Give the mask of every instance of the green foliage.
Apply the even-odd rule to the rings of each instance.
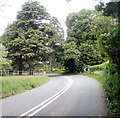
[[[80,70],[78,69],[82,69],[77,67],[81,64],[78,63],[79,61],[80,52],[77,47],[76,43],[73,41],[72,41],[68,43],[66,42],[67,43],[63,44],[62,48],[63,52],[62,57],[63,64],[68,71],[71,72],[75,72]]]
[[[109,32],[102,33],[99,38],[99,42],[102,48],[107,54],[109,58],[110,62],[106,67],[105,70],[105,74],[104,72],[106,79],[104,85],[105,91],[106,89],[106,94],[108,98],[109,102],[109,107],[111,111],[112,117],[115,118],[119,118],[120,116],[120,83],[120,8],[120,2],[110,2],[105,5],[103,4],[98,5],[97,10],[103,11],[103,15],[108,16],[112,16],[114,19],[115,24],[113,28],[109,29]],[[118,23],[116,22],[117,20],[118,22]]]
[[[96,10],[101,11],[103,11],[103,15],[108,16],[118,17],[120,10],[119,11],[120,3],[120,2],[109,2],[105,4],[106,3],[100,2],[97,6],[96,4],[96,8],[95,6]]]
[[[113,25],[112,18],[103,16],[102,13],[95,10],[81,10],[80,12],[76,13],[69,14],[67,18],[66,24],[68,28],[68,37],[73,37],[77,40],[75,40],[78,45],[82,43],[82,42],[86,42],[86,40],[97,40],[98,37],[101,33],[106,32],[106,33],[110,31],[109,30]]]
[[[59,32],[57,31],[61,28],[59,27],[54,27],[55,24],[55,26],[59,26],[60,24],[56,23],[59,21],[53,21],[49,14],[47,13],[45,8],[37,2],[27,2],[22,6],[22,10],[17,14],[17,21],[13,22],[12,24],[8,26],[4,34],[3,33],[4,44],[8,52],[8,58],[12,60],[13,61],[12,66],[16,69],[20,70],[24,70],[24,68],[28,68],[32,70],[33,70],[36,64],[36,61],[48,61],[50,56],[51,55],[52,55],[56,48],[58,43],[61,44],[61,36],[62,34],[60,30]]]
[[[48,81],[49,81],[49,78],[46,76],[11,76],[7,77],[2,77],[2,80],[0,77],[0,82],[2,83],[0,83],[2,86],[2,96],[0,96],[2,98],[10,96],[24,91],[27,90],[37,87],[44,84]]]
[[[120,70],[120,52],[119,54],[120,50],[120,47],[119,49],[120,45],[120,39],[119,41],[120,35],[118,34],[118,30],[120,29],[116,29],[114,28],[111,32],[107,34],[103,34],[100,36],[99,41],[101,45],[105,52],[106,51],[108,55],[109,56],[111,61],[116,64],[117,64],[117,68],[118,67],[116,71],[118,71],[118,73],[120,73],[119,68]]]
[[[105,70],[104,75],[106,79],[105,78],[104,86],[106,93],[106,95],[109,101],[109,107],[111,111],[111,114],[113,118],[119,118],[120,116],[120,94],[119,96],[120,90],[120,85],[119,87],[120,80],[120,76],[116,71],[117,66],[114,64],[109,63],[106,67]]]
[[[65,60],[67,60],[73,58],[74,59],[78,59],[78,58],[80,54],[79,49],[78,51],[77,46],[75,42],[72,42],[68,43],[63,44],[63,46],[62,47],[64,51],[63,51],[65,58],[64,56]]]
[[[69,14],[67,18],[66,24],[68,28],[68,37],[74,37],[76,39],[76,43],[79,45],[80,43],[85,41],[89,39],[93,40],[97,40],[96,39],[92,33],[91,35],[91,30],[93,25],[92,22],[92,21],[99,13],[93,10],[81,10],[80,12],[76,13]]]
[[[106,66],[109,62],[108,60],[107,62],[105,62],[101,64],[92,66],[88,66],[90,72],[99,71],[104,71],[104,70]]]
[[[81,43],[80,47],[79,45],[79,51],[81,52],[80,57],[80,61],[81,59],[83,64],[84,62],[84,65],[92,65],[90,66],[100,64],[106,61],[107,55],[106,57],[105,53],[102,53],[99,48],[97,41],[88,40],[84,43]]]
[[[116,23],[117,23],[115,19],[111,17],[103,16],[101,12],[100,11],[101,14],[93,19],[92,23],[93,25],[91,32],[91,34],[95,34],[93,35],[98,39],[101,34],[105,34],[106,32],[106,34],[110,32],[116,25]]]
[[[12,69],[11,64],[12,61],[6,58],[8,52],[6,51],[5,50],[4,45],[3,47],[2,43],[0,43],[0,70],[5,70]],[[3,72],[2,74],[4,74]]]
[[[102,16],[102,13],[94,10],[81,10],[80,12],[76,13],[69,14],[67,18],[66,24],[68,28],[67,33],[68,33],[68,37],[66,41],[66,47],[68,47],[68,50],[67,48],[65,49],[66,55],[67,58],[68,56],[70,60],[68,61],[71,61],[67,63],[68,66],[70,62],[71,67],[72,65],[71,63],[73,62],[73,69],[76,65],[76,69],[73,70],[80,71],[82,71],[85,66],[88,65],[95,65],[100,64],[106,61],[107,57],[107,55],[101,51],[98,44],[98,40],[97,40],[100,34],[105,32],[109,32],[109,29],[115,25],[110,21],[112,21],[111,18],[106,17]],[[67,62],[66,58],[65,57],[65,62]],[[74,47],[74,49],[70,49]],[[71,43],[69,42],[73,42]],[[74,50],[74,54],[73,52]],[[73,43],[74,42],[74,45]],[[72,55],[74,56],[71,56]]]

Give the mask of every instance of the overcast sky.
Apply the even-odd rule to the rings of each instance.
[[[65,24],[66,17],[69,13],[81,11],[79,10],[84,9],[94,9],[94,7],[98,2],[100,0],[71,0],[71,1],[67,3],[66,0],[34,0],[40,2],[40,4],[44,6],[47,10],[47,12],[51,14],[53,16],[57,17],[61,24],[64,30],[66,29]],[[25,4],[23,3],[29,0],[0,0],[0,35],[2,35],[5,29],[9,23],[11,23],[16,20],[16,18],[17,12],[21,10],[21,5]],[[110,1],[108,0],[102,0],[105,1]],[[4,6],[5,5],[7,6]]]

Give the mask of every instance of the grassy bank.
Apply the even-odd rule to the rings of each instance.
[[[31,89],[39,86],[44,84],[49,81],[49,80],[48,76],[6,76],[8,77],[4,77],[0,78],[0,83],[2,86],[2,94],[0,94],[0,98],[4,98],[18,93],[23,92],[26,90],[30,90]]]

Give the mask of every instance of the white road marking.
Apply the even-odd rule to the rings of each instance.
[[[73,82],[72,79],[71,79],[67,77],[63,77],[68,79],[68,83],[65,87],[55,94],[43,102],[34,107],[26,112],[20,115],[21,116],[32,116],[36,114],[46,107],[58,98],[69,89]]]

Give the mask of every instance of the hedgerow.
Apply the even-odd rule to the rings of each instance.
[[[118,67],[114,64],[111,63],[107,64],[105,69],[104,72],[105,80],[103,86],[106,92],[106,96],[107,96],[109,102],[109,106],[111,113],[112,118],[119,118],[120,116],[120,76],[116,71],[116,67]]]

